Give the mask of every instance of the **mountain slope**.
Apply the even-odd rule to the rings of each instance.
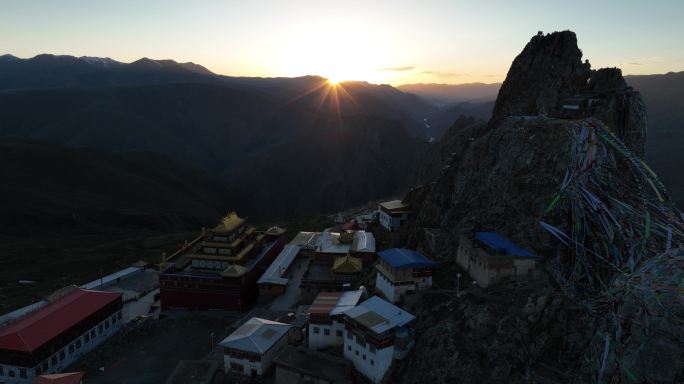
[[[62,234],[99,233],[120,230],[145,230],[153,233],[194,229],[219,217],[229,206],[230,193],[219,180],[200,170],[159,155],[145,152],[110,153],[97,150],[68,148],[47,142],[14,138],[1,138],[0,143],[0,172],[3,176],[3,182],[0,186],[0,231],[5,236],[36,236],[36,243],[42,237]]]
[[[239,181],[240,194],[251,197],[245,204],[254,215],[264,216],[275,213],[281,217],[292,218],[317,212],[335,212],[408,190],[413,185],[421,181],[415,171],[419,160],[429,149],[427,142],[410,137],[396,121],[367,118],[344,118],[340,124],[336,119],[319,121],[320,130],[312,131],[309,135],[296,137],[271,149],[246,158],[225,171],[225,179]]]
[[[618,68],[591,70],[589,62],[583,62],[574,32],[566,31],[534,36],[512,64],[497,100],[492,120],[449,131],[442,152],[452,154],[438,176],[403,199],[413,207],[413,216],[403,231],[408,243],[436,256],[441,262],[433,281],[440,294],[424,294],[417,301],[416,343],[412,357],[394,373],[393,380],[400,383],[455,382],[469,383],[590,382],[680,382],[684,376],[681,297],[682,255],[663,253],[668,246],[667,230],[650,231],[650,219],[657,221],[652,228],[671,228],[673,245],[684,240],[684,223],[655,178],[646,170],[640,159],[645,142],[646,116],[640,94],[627,86]],[[472,283],[467,271],[456,265],[461,236],[472,236],[475,231],[496,231],[538,255],[539,272],[519,279],[509,278],[483,289]],[[557,102],[574,93],[591,94],[594,102],[570,116]],[[431,247],[424,232],[427,228],[441,237],[441,248]],[[498,262],[500,255],[483,270],[490,276],[506,267]],[[455,285],[461,283],[459,298]]]

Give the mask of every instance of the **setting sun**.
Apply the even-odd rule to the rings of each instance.
[[[328,78],[327,80],[328,84],[332,86],[336,86],[339,85],[340,82],[341,81],[335,78]]]

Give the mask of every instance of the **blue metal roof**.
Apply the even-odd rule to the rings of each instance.
[[[417,251],[408,249],[393,248],[388,250],[382,251],[378,253],[379,256],[394,268],[404,268],[427,267],[431,267],[435,265],[435,262],[427,258]]]
[[[533,253],[516,245],[511,241],[505,237],[495,232],[476,232],[475,238],[488,247],[495,251],[503,253],[508,255],[520,257],[536,257]]]

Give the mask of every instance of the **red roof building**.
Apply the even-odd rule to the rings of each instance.
[[[121,321],[122,295],[118,293],[97,291],[74,288],[63,296],[23,318],[0,329],[0,373],[8,377],[25,378],[27,383],[42,373],[55,372],[76,360],[79,356],[92,348],[120,327]],[[4,380],[0,375],[0,383]]]
[[[40,376],[35,379],[34,384],[81,384],[84,376],[84,372],[71,372],[73,373],[50,374]]]

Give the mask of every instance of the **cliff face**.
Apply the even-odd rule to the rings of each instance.
[[[524,49],[514,60],[506,78],[500,89],[490,126],[495,128],[505,118],[511,116],[540,116],[576,118],[596,117],[618,132],[631,149],[643,157],[646,129],[646,115],[645,106],[639,94],[627,86],[620,69],[614,68],[606,68],[592,71],[589,61],[582,62],[582,53],[577,44],[576,35],[568,30],[545,35],[534,36]]]
[[[665,248],[665,232],[645,230],[643,217],[652,215],[662,228],[670,226],[679,242],[683,229],[677,212],[666,202],[667,195],[638,159],[643,156],[646,127],[644,106],[639,93],[627,87],[619,69],[592,70],[578,49],[575,34],[568,31],[535,36],[513,63],[497,99],[494,115],[488,124],[478,122],[464,129],[451,130],[443,140],[451,157],[434,181],[410,192],[404,199],[414,207],[414,215],[403,234],[409,246],[421,248],[443,261],[438,272],[449,274],[435,280],[437,289],[453,289],[454,263],[459,235],[477,230],[495,230],[542,256],[542,278],[526,283],[507,282],[487,291],[471,288],[461,299],[448,296],[423,298],[423,306],[417,309],[419,321],[415,354],[398,371],[395,381],[408,383],[437,382],[628,382],[672,382],[684,374],[684,348],[677,336],[683,313],[676,315],[650,308],[648,299],[620,287],[619,276],[632,276],[650,259]],[[424,228],[438,228],[446,245],[435,252],[428,249],[424,236]],[[660,200],[655,211],[648,210],[643,186],[650,183]],[[567,247],[539,224],[544,220],[554,224],[573,246]],[[661,336],[653,345],[642,336],[640,348],[632,335],[658,332]],[[645,358],[658,344],[668,349],[660,361]],[[596,244],[614,243],[608,263],[602,250],[595,256]],[[645,310],[658,320],[643,329]],[[623,306],[615,297],[628,298],[632,306]],[[667,258],[670,267],[682,260]],[[617,203],[628,202],[624,212]],[[581,278],[571,274],[580,270]],[[663,363],[673,366],[665,371]]]
[[[591,72],[589,62],[582,63],[582,53],[577,45],[577,40],[574,33],[567,31],[544,35],[534,36],[524,49],[514,60],[509,70],[507,77],[501,86],[493,114],[492,125],[498,124],[505,117],[515,115],[542,115],[552,114],[558,111],[561,100],[574,94],[587,87]]]
[[[615,68],[591,70],[588,61],[583,63],[575,34],[569,31],[534,36],[521,53],[516,57],[500,90],[492,118],[488,124],[475,124],[465,129],[449,130],[443,139],[442,152],[452,154],[439,176],[431,183],[409,193],[406,199],[416,207],[414,218],[405,235],[410,245],[416,246],[423,242],[423,228],[442,228],[451,240],[457,240],[460,233],[483,227],[496,229],[515,239],[537,246],[543,240],[533,234],[536,223],[549,198],[558,187],[569,160],[568,123],[593,116],[604,122],[639,157],[643,157],[646,129],[646,115],[644,105],[638,92],[626,86],[620,70]]]

